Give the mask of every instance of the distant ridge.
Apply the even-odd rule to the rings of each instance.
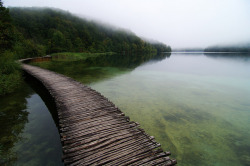
[[[246,53],[250,53],[250,44],[244,44],[240,45],[228,45],[222,46],[224,45],[212,46],[208,47],[204,49],[204,52],[237,52]]]
[[[205,50],[202,48],[176,48],[171,50],[174,52],[202,52]]]

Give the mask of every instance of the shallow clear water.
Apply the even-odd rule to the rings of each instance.
[[[23,82],[20,89],[14,93],[8,96],[0,97],[0,121],[1,125],[0,134],[0,165],[52,165],[62,165],[61,158],[62,154],[62,150],[60,141],[60,137],[55,123],[47,107],[39,95],[29,87],[35,85],[27,85],[27,83]]]
[[[172,54],[170,58],[161,61],[149,63],[140,66],[131,72],[100,82],[91,84],[91,87],[99,91],[112,101],[133,120],[139,122],[147,132],[156,137],[157,141],[161,143],[164,150],[170,150],[172,153],[172,157],[177,158],[179,165],[250,165],[250,61],[250,57],[235,58],[231,56],[222,56],[216,57],[213,55],[206,56],[202,54]]]
[[[250,61],[249,57],[245,57],[235,58],[231,56],[221,56],[197,54],[172,54],[170,58],[165,59],[161,61],[153,61],[142,65],[132,70],[105,80],[90,83],[91,87],[99,91],[112,101],[133,120],[139,122],[144,129],[150,134],[155,136],[157,141],[161,143],[164,150],[170,150],[172,153],[172,157],[177,158],[179,165],[249,165],[250,161],[250,74]],[[84,76],[79,78],[79,80],[84,80]],[[104,67],[99,70],[108,70]]]
[[[250,57],[235,58],[231,56],[219,56],[211,55],[206,56],[202,54],[172,54],[170,58],[158,62],[154,61],[140,66],[134,70],[125,74],[120,75],[104,81],[90,84],[91,87],[99,91],[112,101],[133,120],[139,122],[147,132],[156,137],[157,141],[161,143],[164,150],[170,150],[172,153],[172,157],[177,158],[179,165],[250,165],[250,61]]]
[[[123,112],[133,120],[139,122],[144,130],[151,135],[155,136],[157,141],[161,143],[163,149],[172,152],[171,158],[177,158],[178,164],[182,166],[191,165],[218,165],[222,166],[235,165],[240,165],[245,166],[250,165],[250,69],[250,56],[237,56],[237,59],[234,55],[218,54],[177,54],[173,53],[169,58],[163,57],[150,60],[143,56],[130,58],[104,57],[99,61],[91,59],[85,61],[69,62],[60,62],[56,61],[39,63],[39,65],[59,72],[72,77],[86,84],[99,91],[105,96],[115,103]]]

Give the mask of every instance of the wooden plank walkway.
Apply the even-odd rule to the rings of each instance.
[[[96,91],[72,79],[57,73],[26,64],[22,64],[22,69],[27,73],[41,82],[47,89],[55,101],[57,108],[60,129],[61,140],[63,147],[63,161],[65,165],[139,165],[174,165],[177,163],[175,159],[169,159],[170,152],[164,152],[159,148],[160,144],[155,141],[153,137],[145,133],[143,129],[139,128],[139,124],[135,122],[130,122],[128,117],[123,114],[113,103]]]

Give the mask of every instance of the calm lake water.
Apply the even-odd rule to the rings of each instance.
[[[164,150],[171,150],[173,158],[177,158],[178,165],[182,166],[193,165],[216,165],[220,166],[239,165],[245,166],[250,164],[250,56],[244,56],[236,58],[232,55],[202,54],[183,54],[173,53],[170,58],[167,58],[161,61],[154,61],[141,65],[133,70],[121,75],[99,82],[90,84],[91,87],[99,91],[112,101],[133,120],[139,122],[144,129],[151,135],[155,136],[157,141],[161,143]]]
[[[139,55],[131,57],[127,56],[123,56],[118,58],[114,56],[104,56],[98,59],[88,59],[84,61],[66,61],[54,60],[50,62],[43,62],[38,64],[44,67],[62,73],[82,82],[97,90],[112,101],[128,116],[134,121],[139,122],[146,132],[155,137],[165,151],[172,151],[171,157],[176,158],[179,166],[204,165],[232,166],[236,165],[245,166],[250,165],[250,56],[241,55],[225,54],[181,53],[172,53],[170,57],[166,54],[159,57]],[[21,92],[16,94],[16,100],[11,96],[1,100],[0,106],[7,110],[16,105],[20,105],[18,116],[11,121],[1,121],[2,126],[8,126],[20,119],[20,125],[13,125],[12,130],[19,136],[26,139],[29,138],[35,139],[27,146],[25,141],[14,140],[12,145],[14,154],[22,156],[34,155],[25,159],[38,158],[32,162],[44,165],[48,164],[49,162],[58,163],[61,158],[61,150],[58,132],[52,118],[53,108],[47,109],[40,97],[35,92],[25,85]],[[25,163],[22,158],[18,157],[17,163]],[[0,117],[6,113],[6,118],[11,116],[4,111]],[[54,156],[49,154],[53,151]],[[44,117],[44,120],[37,120]],[[4,108],[1,103],[5,103]],[[34,152],[39,151],[39,154]]]
[[[49,113],[48,107],[50,107],[53,112],[53,105],[47,102],[47,107],[44,102],[40,96],[47,98],[44,94],[38,91],[36,93],[32,88],[39,90],[36,84],[28,84],[25,82],[23,82],[20,89],[14,93],[10,95],[6,96],[0,98],[0,121],[1,125],[0,130],[0,165],[15,165],[44,166],[50,166],[63,165],[61,161],[62,151],[59,134],[55,123],[50,112]]]

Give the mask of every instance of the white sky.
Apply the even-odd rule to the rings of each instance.
[[[33,6],[48,7],[54,7],[69,11],[74,14],[79,14],[113,25],[130,30],[138,35],[138,36],[159,41],[169,45],[173,48],[188,47],[204,47],[217,44],[225,44],[250,42],[250,0],[3,0],[5,6],[12,6],[29,7]]]

